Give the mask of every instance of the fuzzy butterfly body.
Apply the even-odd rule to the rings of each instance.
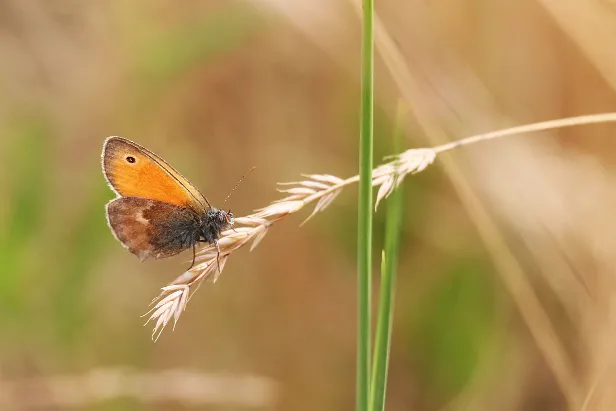
[[[141,261],[151,257],[158,259],[170,257],[188,249],[193,249],[193,261],[196,243],[203,242],[213,244],[218,248],[218,239],[222,231],[233,226],[234,220],[232,213],[213,208],[197,188],[161,158],[132,141],[116,136],[107,138],[103,146],[102,159],[103,172],[110,186],[118,196],[106,205],[107,221],[115,237],[132,253],[138,256]]]

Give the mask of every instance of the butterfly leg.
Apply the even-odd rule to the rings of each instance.
[[[192,248],[193,254],[192,262],[191,265],[186,271],[190,270],[194,265],[195,264],[196,254],[196,242],[193,242]]]
[[[216,241],[215,239],[214,244],[217,250],[217,259],[218,271],[219,275],[221,273],[219,257],[220,257],[220,249],[219,244],[217,240]]]

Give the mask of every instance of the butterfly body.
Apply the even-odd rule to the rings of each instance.
[[[102,160],[103,172],[110,186],[119,196],[107,204],[106,209],[108,223],[115,237],[132,253],[138,256],[141,261],[151,257],[157,259],[170,257],[188,249],[193,249],[193,258],[196,243],[205,242],[215,245],[218,249],[218,239],[222,231],[234,225],[233,213],[212,207],[204,196],[185,178],[162,159],[146,149],[131,141],[120,137],[108,137],[103,147]]]

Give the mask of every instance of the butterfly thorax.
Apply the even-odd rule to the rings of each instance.
[[[201,237],[207,242],[212,244],[216,242],[222,232],[226,229],[230,228],[234,223],[234,218],[232,213],[217,209],[212,207],[212,208],[207,209],[202,218],[201,225]]]

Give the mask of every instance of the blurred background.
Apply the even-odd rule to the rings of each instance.
[[[115,241],[106,225],[103,205],[113,197],[100,171],[100,152],[105,136],[120,135],[134,140],[167,159],[218,205],[249,166],[258,166],[227,203],[238,217],[279,198],[275,183],[296,180],[301,173],[326,173],[346,178],[357,173],[360,25],[357,0],[137,1],[3,0],[0,4],[0,410],[348,410],[354,408],[356,187],[346,189],[331,207],[299,229],[303,215],[293,216],[276,225],[256,250],[234,252],[217,284],[205,284],[194,296],[174,333],[169,327],[155,345],[141,317],[161,287],[181,273],[190,256],[141,263]],[[387,410],[613,410],[616,406],[616,317],[615,126],[605,124],[509,138],[459,149],[405,182],[405,211],[387,404]],[[405,147],[425,147],[474,134],[536,121],[616,110],[616,3],[612,0],[565,1],[531,0],[385,0],[377,1],[377,31],[375,161],[391,153],[394,108],[402,98],[413,114],[405,118]],[[375,266],[378,270],[384,218],[384,207],[375,215]]]

